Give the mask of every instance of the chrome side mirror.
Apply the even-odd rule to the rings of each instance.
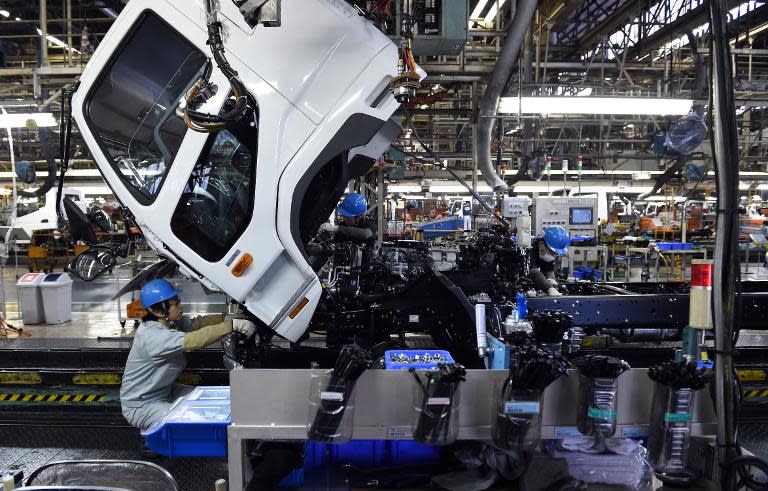
[[[72,273],[77,277],[87,282],[94,280],[105,272],[112,269],[116,263],[116,259],[110,250],[102,248],[91,248],[81,253],[72,259],[67,266],[67,271]]]

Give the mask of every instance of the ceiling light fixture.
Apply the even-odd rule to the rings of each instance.
[[[46,39],[53,44],[58,46],[69,50],[72,52],[80,54],[80,51],[76,49],[71,47],[61,40],[51,35],[47,35]],[[42,35],[42,31],[36,27],[38,34]]]
[[[746,33],[740,34],[737,38],[731,41],[732,44],[736,42],[740,42],[748,38],[748,36],[751,37],[767,29],[768,29],[768,22],[750,30]]]
[[[498,112],[504,114],[581,114],[604,115],[684,115],[689,113],[693,102],[686,99],[619,97],[582,97],[563,96],[559,97],[501,97]]]

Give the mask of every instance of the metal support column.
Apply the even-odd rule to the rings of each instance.
[[[40,48],[41,52],[40,54],[41,66],[49,66],[48,51],[48,42],[47,37],[48,33],[47,28],[47,0],[40,0],[40,25],[41,35]]]
[[[471,127],[473,143],[472,148],[472,161],[473,165],[472,178],[472,189],[476,194],[478,181],[477,177],[478,171],[478,149],[476,144],[475,144],[478,127],[477,120],[478,98],[479,88],[477,82],[473,82],[471,91],[473,115]],[[473,210],[474,208],[474,202],[473,204]]]
[[[68,47],[67,52],[67,66],[73,66],[72,59],[73,48],[72,39],[72,9],[71,0],[66,0],[66,7],[67,29],[67,43]]]

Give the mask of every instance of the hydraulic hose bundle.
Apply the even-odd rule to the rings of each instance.
[[[341,350],[337,358],[334,368],[329,372],[313,378],[312,388],[310,398],[314,415],[313,421],[308,429],[308,438],[317,441],[329,443],[340,443],[351,438],[351,425],[354,407],[353,402],[353,392],[356,381],[373,362],[370,353],[356,345],[346,345]]]
[[[415,418],[413,428],[413,439],[420,443],[436,445],[444,445],[452,443],[456,438],[458,430],[459,390],[461,382],[465,381],[466,371],[462,365],[454,363],[440,363],[437,370],[431,370],[424,372],[423,380],[417,371],[411,370],[415,380],[414,402]]]
[[[513,356],[515,363],[511,364],[509,374],[500,388],[496,390],[495,413],[491,431],[494,444],[501,449],[511,450],[533,449],[539,442],[541,419],[541,399],[544,389],[568,371],[569,363],[558,354],[552,354],[543,350],[528,346],[519,349]]]
[[[696,391],[704,388],[710,380],[712,374],[710,369],[697,366],[696,362],[684,359],[679,361],[672,361],[649,368],[648,375],[655,383],[651,415],[651,422],[648,448],[649,452],[649,460],[658,478],[665,483],[672,485],[688,484],[698,477],[697,473],[687,467],[687,460],[695,395]]]
[[[610,437],[615,433],[617,424],[618,390],[618,377],[630,368],[628,363],[620,359],[602,355],[588,355],[574,359],[571,363],[579,370],[579,385],[577,423],[578,429],[583,435],[601,437]]]
[[[195,110],[215,92],[215,88],[209,81],[212,71],[210,60],[206,65],[203,75],[190,89],[185,96],[185,106],[183,110],[183,119],[187,127],[195,131],[208,133],[222,130],[240,121],[247,116],[249,110],[247,89],[239,78],[237,73],[231,66],[225,56],[223,41],[221,35],[221,22],[218,21],[216,0],[206,0],[208,42],[216,65],[226,76],[230,83],[232,95],[225,104],[223,113],[216,115],[204,113]]]

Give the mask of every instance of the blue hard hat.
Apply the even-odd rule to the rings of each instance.
[[[154,279],[149,282],[142,288],[140,296],[140,301],[143,308],[148,309],[154,305],[177,296],[182,291],[176,289],[171,283],[163,279]]]
[[[365,197],[358,193],[349,193],[343,200],[341,204],[337,207],[337,211],[343,216],[348,217],[354,217],[362,215],[367,211],[367,203]]]
[[[543,238],[547,246],[556,253],[562,255],[567,253],[570,242],[570,238],[568,233],[562,226],[551,226],[545,229]]]

